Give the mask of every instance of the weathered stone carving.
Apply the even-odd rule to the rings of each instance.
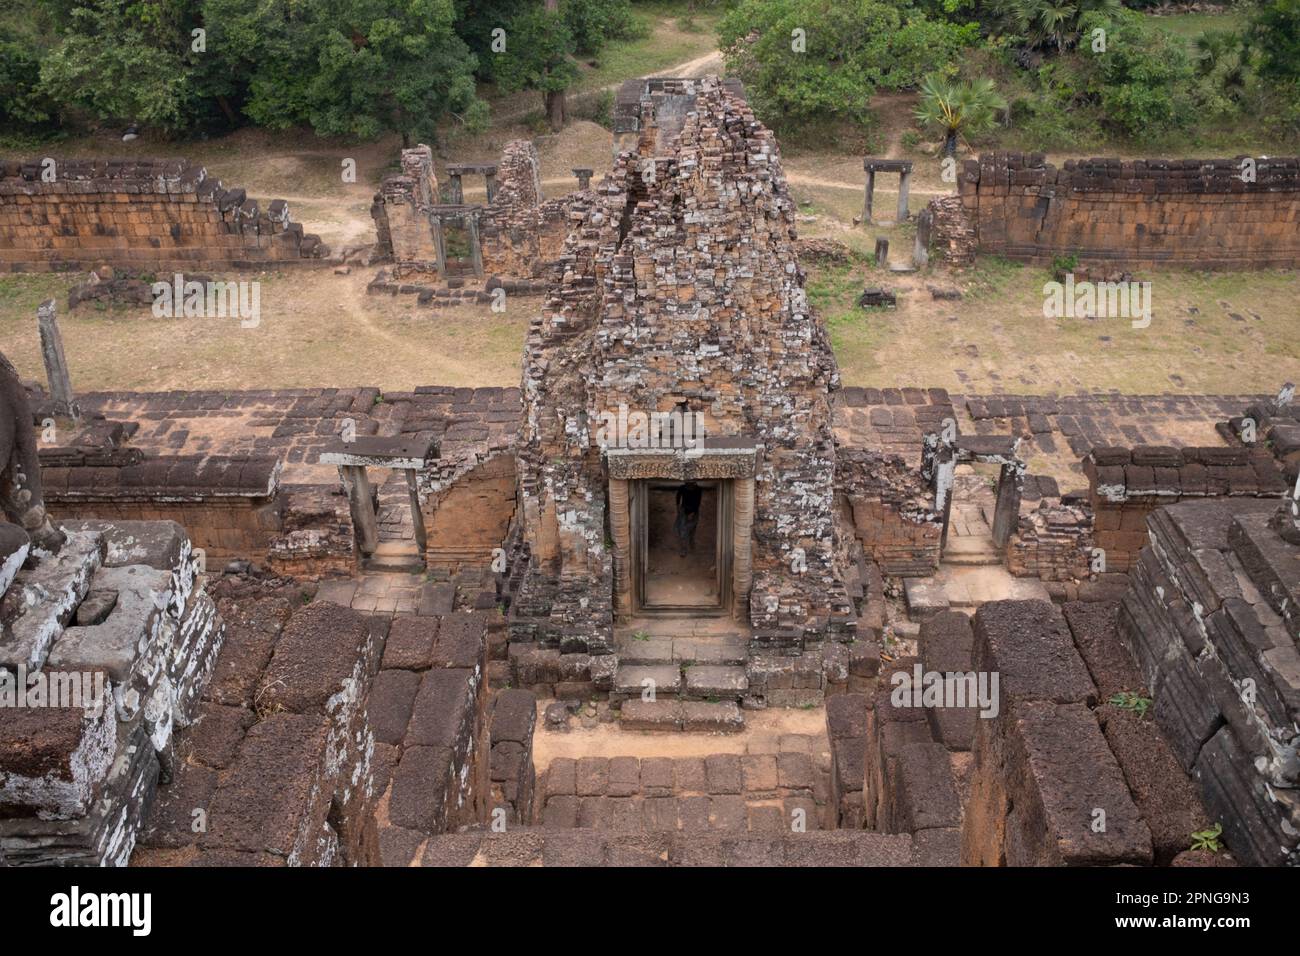
[[[0,505],[7,519],[23,529],[37,548],[56,553],[64,540],[63,534],[54,528],[45,510],[35,434],[32,427],[32,415],[16,368],[0,353],[0,463]]]

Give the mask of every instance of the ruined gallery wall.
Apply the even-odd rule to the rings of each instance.
[[[458,571],[463,568],[482,568],[490,564],[494,550],[502,547],[515,516],[517,499],[515,461],[511,454],[498,454],[456,478],[445,490],[426,496],[421,505],[428,536],[426,554],[427,566]]]
[[[1271,453],[1264,447],[1224,447],[1176,448],[1160,446],[1137,446],[1133,448],[1096,448],[1083,460],[1084,472],[1089,482],[1089,496],[1092,509],[1095,546],[1104,551],[1107,571],[1129,571],[1148,542],[1148,518],[1156,508],[1189,499],[1224,497],[1257,497],[1277,499],[1287,487]]]
[[[540,178],[540,163],[535,147],[529,139],[507,142],[497,168],[496,189],[491,201],[481,208],[480,235],[484,273],[509,278],[538,278],[560,257],[569,228],[569,196],[544,200]],[[371,216],[375,222],[377,251],[393,259],[395,277],[422,273],[437,274],[437,259],[430,208],[443,202],[430,147],[422,144],[402,151],[402,172],[386,177],[371,206]]]
[[[81,461],[69,461],[67,455],[42,455],[46,507],[56,520],[84,519],[174,521],[186,529],[195,547],[203,549],[209,563],[239,559],[265,562],[269,548],[283,530],[283,500],[279,492],[279,462],[272,457],[176,456],[146,458],[137,454],[117,463],[92,457]]]
[[[1296,268],[1300,263],[1300,157],[1255,160],[1254,182],[1243,181],[1240,159],[1123,161],[1112,159],[1068,160],[1061,170],[1046,162],[1042,154],[997,153],[966,161],[959,182],[959,195],[980,252],[1050,266],[1055,257],[1076,254],[1082,263],[1146,269],[1161,266],[1214,269]],[[962,231],[945,218],[940,249],[962,260],[967,256]]]
[[[130,271],[251,269],[314,262],[329,253],[317,236],[305,234],[301,225],[291,220],[286,202],[275,199],[264,209],[242,189],[227,189],[203,168],[184,160],[57,160],[0,163],[0,272],[87,270],[104,263]]]

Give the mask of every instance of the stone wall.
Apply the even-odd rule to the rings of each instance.
[[[199,720],[202,698],[227,633],[200,579],[198,561],[183,530],[170,522],[82,522],[67,527],[67,539],[57,556],[42,555],[18,572],[3,597],[4,636],[0,641],[0,683],[7,701],[0,727],[0,865],[126,865],[145,825],[159,785],[182,762],[176,732]],[[99,694],[92,689],[76,703],[43,697],[39,706],[14,702],[15,687],[28,694],[37,671],[53,696],[56,681],[103,678]],[[186,803],[186,825],[193,821]]]
[[[919,470],[904,462],[902,458],[865,449],[839,447],[836,466],[836,493],[851,511],[853,531],[866,555],[887,575],[905,577],[932,575],[938,568],[942,530],[942,514],[934,509],[934,496],[926,487]]]
[[[226,645],[204,693],[198,720],[178,737],[176,771],[160,786],[132,864],[158,866],[308,866],[375,865],[380,859],[375,813],[378,753],[372,724],[373,684],[384,645],[387,620],[324,602],[303,603],[311,594],[291,584],[243,594],[225,578],[213,588],[228,629]],[[201,812],[202,827],[195,827],[196,810]]]
[[[959,196],[981,252],[1050,267],[1056,256],[1077,255],[1082,264],[1129,269],[1168,267],[1211,269],[1297,268],[1300,260],[1300,158],[1258,158],[1253,182],[1244,182],[1240,159],[1135,160],[1104,159],[1070,160],[1060,169],[1046,162],[1043,155],[996,152],[965,162],[959,178]],[[940,249],[964,260],[963,243],[942,240]]]
[[[1189,498],[1224,497],[1262,497],[1274,499],[1287,487],[1273,457],[1265,447],[1192,447],[1179,449],[1166,446],[1136,446],[1132,448],[1097,447],[1083,460],[1084,472],[1089,481],[1089,494],[1093,515],[1095,547],[1104,550],[1106,571],[1128,571],[1147,542],[1148,517],[1155,508]]]
[[[1088,577],[1091,570],[1091,554],[1094,543],[1092,513],[1078,504],[1063,502],[1057,482],[1049,476],[1026,475],[1022,492],[1022,501],[1028,508],[1023,507],[1016,526],[1006,546],[1006,565],[1012,575],[1035,577],[1048,582],[1067,582]]]
[[[1223,838],[1237,857],[1250,865],[1295,865],[1300,859],[1300,761],[1296,731],[1300,714],[1300,612],[1300,544],[1287,541],[1280,532],[1291,520],[1281,516],[1278,500],[1222,499],[1214,501],[1186,501],[1157,510],[1149,517],[1150,541],[1133,571],[1120,613],[1120,633],[1153,697],[1152,717],[1167,736],[1180,767],[1192,775],[1206,807],[1223,827]]]
[[[196,548],[201,548],[214,569],[233,558],[265,562],[270,548],[283,531],[284,501],[279,492],[280,463],[274,458],[188,455],[145,457],[137,451],[71,458],[65,449],[42,450],[46,505],[52,516],[61,521],[92,518],[108,520],[171,520],[186,528]]]
[[[456,571],[464,567],[485,567],[491,563],[494,550],[502,547],[515,516],[516,506],[516,476],[513,456],[501,453],[464,473],[439,491],[425,498],[422,505],[428,537],[426,560],[429,566]]]
[[[497,167],[495,192],[478,214],[483,270],[500,284],[502,279],[541,279],[560,255],[571,224],[568,217],[569,196],[545,200],[542,194],[538,153],[530,140],[515,140],[507,143]],[[403,172],[386,177],[370,208],[375,223],[377,252],[392,259],[393,284],[382,280],[370,288],[371,293],[423,290],[411,282],[434,282],[447,276],[438,276],[431,207],[442,202],[430,147],[422,145],[402,151]]]
[[[440,201],[431,148],[421,144],[402,151],[401,158],[402,173],[385,177],[370,210],[377,229],[376,253],[381,256],[391,256],[403,274],[436,272],[437,257],[433,235],[429,223],[429,208]]]
[[[1118,694],[1143,695],[1142,680],[1119,639],[1116,604],[1102,602],[1066,604],[1062,609],[1044,601],[999,601],[983,604],[974,616],[971,667],[975,674],[999,675],[998,714],[973,718],[970,793],[962,823],[962,864],[992,866],[1068,866],[1173,864],[1222,861],[1207,854],[1187,854],[1194,832],[1206,828],[1211,820],[1164,734],[1151,719],[1115,703]]]
[[[242,189],[227,189],[201,167],[182,160],[54,160],[52,168],[40,161],[0,163],[0,271],[86,271],[103,263],[134,272],[185,271],[279,268],[289,265],[319,263],[328,253],[327,247],[291,219],[286,202],[275,199],[264,209]],[[52,170],[53,181],[46,181],[45,170]]]

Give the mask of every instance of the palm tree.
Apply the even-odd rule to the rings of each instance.
[[[945,156],[954,157],[959,138],[981,132],[992,127],[996,121],[997,112],[1007,108],[1007,102],[995,89],[992,81],[986,78],[964,83],[949,83],[932,74],[924,78],[920,88],[920,99],[914,115],[922,125],[941,128],[945,136],[943,150]]]
[[[1042,50],[1051,49],[1062,51],[1075,47],[1080,37],[1079,23],[1082,17],[1091,11],[1113,15],[1122,8],[1121,0],[995,0],[991,5],[992,14],[1008,29],[1022,34],[1030,48]]]

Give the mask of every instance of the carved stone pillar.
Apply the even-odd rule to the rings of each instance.
[[[632,614],[631,559],[631,539],[629,497],[629,481],[621,479],[609,479],[609,520],[613,544],[612,551],[614,574],[614,606],[617,619],[621,622],[626,622]]]
[[[733,578],[733,598],[736,618],[745,622],[749,617],[749,599],[752,582],[752,529],[754,514],[755,488],[754,477],[734,479],[732,520],[733,528],[732,556]]]
[[[862,218],[863,226],[871,224],[875,175],[875,170],[868,170],[866,174],[866,179],[864,203]]]

